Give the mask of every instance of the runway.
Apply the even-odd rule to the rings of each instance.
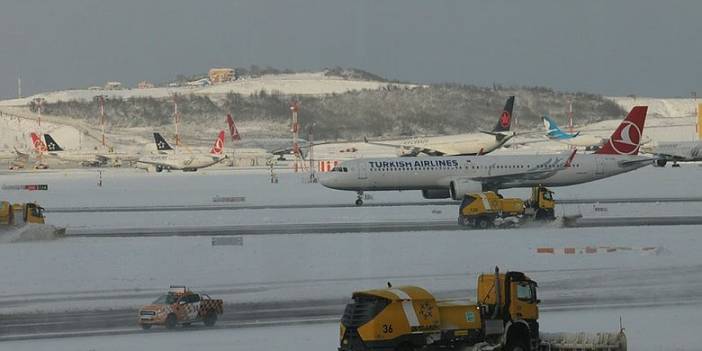
[[[702,298],[697,292],[700,287],[699,279],[700,267],[671,267],[656,269],[638,269],[613,267],[605,269],[552,272],[559,274],[567,274],[571,278],[540,283],[540,295],[544,302],[538,306],[542,312],[555,311],[572,311],[617,308],[637,308],[653,306],[691,305],[693,309],[702,304]],[[137,324],[137,306],[129,308],[118,308],[107,310],[84,310],[61,312],[47,312],[0,315],[0,341],[85,336],[195,331],[211,329],[198,324],[188,327],[178,327],[173,331],[157,327],[148,331],[141,330]],[[348,296],[338,298],[310,299],[253,303],[225,303],[224,310],[214,329],[226,329],[261,326],[329,322],[338,321],[348,300]],[[434,292],[439,298],[451,300],[464,300],[475,295],[475,290],[458,289],[454,290]],[[594,279],[602,284],[606,278],[607,286],[582,286],[583,279]],[[676,289],[669,289],[671,273],[675,273]],[[154,296],[145,297],[152,293],[143,293],[146,304]],[[75,299],[90,301],[91,296],[80,296]],[[308,283],[314,286],[314,280]]]
[[[46,207],[44,212],[51,213],[92,213],[115,212],[160,212],[183,211],[223,211],[246,210],[293,209],[315,209],[338,208],[354,208],[359,207],[351,202],[347,203],[315,204],[293,204],[271,205],[235,205],[229,204],[207,205],[174,205],[140,206],[78,207]],[[640,198],[586,198],[556,199],[556,204],[603,204],[626,203],[669,203],[692,202],[702,202],[702,197],[644,197]],[[460,202],[451,200],[435,201],[395,202],[385,202],[379,203],[367,202],[361,207],[395,207],[418,206],[457,206]]]
[[[175,227],[123,228],[66,228],[66,237],[145,237],[194,236],[227,236],[240,235],[244,236],[255,235],[316,234],[382,233],[406,232],[445,231],[468,231],[472,228],[459,225],[456,221],[436,220],[433,221],[375,222],[319,223],[274,224],[226,226]],[[555,223],[533,222],[524,223],[530,227],[542,225],[547,226],[555,225],[569,228],[656,225],[664,226],[673,225],[702,225],[702,216],[670,216],[666,217],[610,217],[557,219]]]

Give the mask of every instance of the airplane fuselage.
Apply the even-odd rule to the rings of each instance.
[[[195,170],[201,168],[205,168],[221,162],[224,158],[223,156],[216,156],[212,155],[208,156],[200,155],[191,155],[183,154],[175,155],[171,154],[156,154],[143,157],[137,162],[157,165],[163,168],[178,170]]]
[[[465,155],[485,153],[491,152],[504,144],[507,140],[499,141],[492,135],[477,133],[471,133],[469,134],[463,134],[443,136],[419,137],[413,137],[405,139],[385,141],[384,143],[398,145],[401,149],[401,153],[406,151],[403,148],[409,149],[414,148],[424,148],[438,151],[444,154],[453,155]]]
[[[563,169],[563,164],[567,161],[568,155],[534,155],[524,156],[502,155],[439,157],[418,157],[359,159],[341,162],[336,171],[324,175],[320,180],[324,186],[338,190],[361,191],[417,190],[448,189],[452,181],[475,180],[486,184],[488,188],[502,189],[540,185],[553,187],[579,184],[596,180],[627,172],[648,165],[649,158],[641,156],[628,156],[584,154],[575,156],[570,167]],[[509,174],[523,174],[533,170],[546,170],[554,168],[553,174],[532,179],[528,177],[518,177],[509,181]],[[497,185],[489,180],[497,177],[504,178]]]

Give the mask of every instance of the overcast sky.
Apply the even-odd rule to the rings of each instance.
[[[422,82],[455,82],[479,85],[505,84],[546,86],[569,91],[584,91],[608,95],[689,96],[692,90],[702,95],[702,1],[614,0],[565,1],[435,0],[335,0],[243,1],[55,0],[2,0],[0,7],[0,98],[16,97],[17,76],[21,73],[24,95],[43,91],[100,85],[109,80],[117,80],[131,86],[141,80],[166,81],[180,74],[201,73],[214,66],[271,66],[283,69],[317,69],[334,66],[356,67],[393,79]]]

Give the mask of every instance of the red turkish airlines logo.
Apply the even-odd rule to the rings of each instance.
[[[32,134],[32,137],[35,150],[40,151],[38,152],[43,152],[47,151],[47,149],[44,144],[36,135],[37,134]]]
[[[621,126],[617,131],[618,137],[612,136],[609,141],[611,146],[618,154],[629,155],[636,153],[640,147],[639,142],[642,134],[640,129],[637,125],[630,121],[624,121]]]
[[[222,152],[223,148],[223,140],[220,138],[218,138],[215,143],[214,148],[213,146],[212,152],[216,154],[220,154]]]
[[[507,111],[503,111],[503,112],[500,117],[499,121],[501,126],[504,128],[508,128],[510,124],[510,115]]]

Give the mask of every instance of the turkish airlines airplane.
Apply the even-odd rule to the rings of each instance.
[[[201,168],[206,168],[221,162],[228,157],[224,153],[224,143],[225,135],[224,131],[220,131],[218,136],[208,154],[177,153],[165,140],[159,133],[154,133],[154,138],[159,154],[146,156],[138,160],[137,162],[153,166],[158,173],[164,170],[181,170],[185,172],[189,172],[196,171]]]
[[[647,106],[635,106],[608,140],[599,150],[592,154],[575,155],[575,150],[570,154],[538,155],[496,155],[441,157],[410,157],[357,159],[342,162],[330,172],[321,176],[319,181],[326,187],[339,190],[354,191],[358,194],[357,205],[362,205],[362,195],[364,191],[382,191],[421,190],[423,197],[429,199],[451,198],[461,200],[465,193],[521,187],[530,187],[540,185],[549,187],[575,185],[613,176],[653,164],[654,158],[638,156],[647,110]]]
[[[481,131],[484,135],[475,133],[471,134],[461,134],[444,136],[426,137],[414,137],[402,140],[377,142],[365,140],[368,144],[393,147],[398,148],[401,156],[416,156],[422,154],[432,156],[437,156],[480,155],[489,153],[501,147],[515,135],[510,131],[512,120],[512,116],[515,97],[511,95],[507,100],[498,120],[492,131]]]

